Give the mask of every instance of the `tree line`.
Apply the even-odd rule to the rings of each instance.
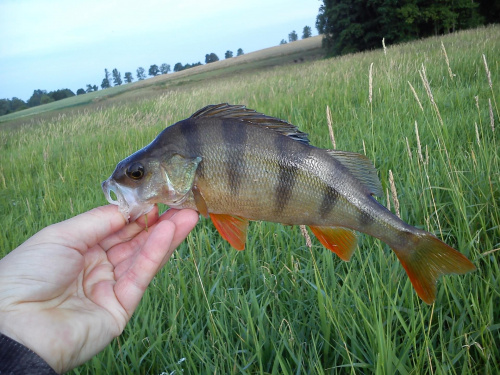
[[[293,42],[298,40],[298,35],[294,29],[288,36],[288,42],[284,39],[281,40],[280,45],[286,44],[289,42]],[[306,39],[312,36],[312,30],[310,26],[306,26],[303,28],[302,39]]]
[[[15,97],[11,99],[0,99],[0,116],[25,109],[52,102],[77,95],[81,95],[99,90],[98,85],[87,84],[85,89],[80,87],[75,93],[71,90],[67,88],[49,92],[39,89],[34,90],[33,94],[26,102],[19,98]],[[104,77],[100,85],[101,89],[106,89],[111,87],[133,82],[134,78],[132,72],[125,72],[122,80],[122,75],[116,68],[109,72],[107,68],[104,71]],[[135,76],[138,81],[147,79],[147,75],[154,77],[161,74],[168,74],[171,70],[171,66],[166,63],[159,65],[154,64],[150,66],[148,72],[142,67],[137,67]],[[203,64],[200,62],[183,64],[179,62],[173,66],[173,71],[176,72],[191,68]],[[219,61],[218,56],[214,53],[206,54],[205,63],[207,64],[212,62]],[[224,54],[226,59],[233,57],[233,52],[229,50]],[[244,55],[243,48],[237,49],[237,56]]]
[[[39,89],[34,90],[33,94],[26,102],[16,97],[9,99],[0,99],[0,116],[25,109],[52,102],[77,95],[81,95],[99,90],[98,85],[87,84],[85,89],[80,87],[75,93],[71,90],[67,88],[49,92]],[[101,89],[105,89],[116,86],[133,82],[134,78],[132,72],[124,72],[123,79],[120,72],[115,67],[110,73],[106,67],[104,70],[104,77],[100,85]],[[171,70],[171,66],[165,62],[160,65],[153,64],[149,67],[148,72],[141,66],[136,69],[135,76],[138,81],[146,79],[148,75],[152,77],[162,74],[168,74]],[[183,64],[179,62],[173,66],[173,72],[177,72],[197,66],[204,65],[200,62]],[[219,61],[219,57],[214,53],[205,54],[205,64]],[[305,26],[303,30],[302,39],[309,38],[312,34],[311,27]],[[294,29],[288,36],[289,43],[298,40],[298,36]],[[224,58],[228,59],[233,57],[233,51],[227,49]],[[236,52],[236,56],[244,55],[243,49],[239,48]],[[280,44],[288,43],[283,39]]]
[[[324,35],[324,44],[330,56],[352,53],[382,47],[382,38],[387,43],[393,43],[404,42],[420,38],[438,35],[500,21],[500,1],[482,0],[384,0],[323,0],[315,23],[319,33]]]

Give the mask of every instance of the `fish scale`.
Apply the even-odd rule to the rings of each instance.
[[[244,250],[249,220],[262,220],[294,225],[307,225],[322,244],[347,262],[356,248],[356,230],[381,239],[392,248],[406,271],[419,297],[427,303],[435,301],[437,278],[448,273],[462,274],[474,270],[475,266],[463,255],[429,233],[405,223],[374,199],[373,195],[381,195],[382,188],[373,165],[365,156],[345,151],[325,150],[310,145],[306,134],[291,124],[240,106],[221,104],[204,107],[188,118],[166,128],[148,145],[120,162],[109,179],[103,183],[103,190],[109,202],[117,205],[127,219],[134,220],[146,213],[158,202],[177,208],[191,208],[210,218],[221,235],[236,249]],[[111,191],[117,198],[112,200]]]
[[[228,212],[254,220],[278,221],[288,224],[313,224],[303,222],[304,213],[309,213],[311,202],[318,208],[308,216],[316,217],[328,185],[315,174],[322,171],[309,170],[307,162],[312,148],[296,142],[281,134],[270,134],[258,144],[251,147],[229,143],[224,145],[220,145],[220,134],[231,133],[242,127],[231,122],[207,123],[200,122],[196,125],[204,143],[201,149],[202,165],[207,177],[197,178],[195,182],[201,192],[211,212],[216,213]],[[228,160],[227,145],[236,153],[244,156],[245,162],[236,162]],[[249,138],[261,138],[262,128],[247,128],[246,132],[252,133]],[[289,142],[289,149],[273,147],[279,142],[275,139],[281,139],[282,143]],[[287,159],[288,163],[284,164],[285,155],[291,152],[296,156],[295,160]],[[192,203],[187,202],[183,207],[196,208]],[[309,165],[315,166],[319,163],[309,161]],[[235,180],[241,180],[235,190]],[[270,201],[261,197],[271,197]],[[244,180],[237,176],[245,176]],[[229,165],[231,172],[227,173]]]

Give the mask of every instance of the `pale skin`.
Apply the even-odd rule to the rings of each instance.
[[[0,260],[0,331],[34,351],[59,373],[67,371],[87,361],[107,346],[115,336],[120,335],[139,303],[149,283],[168,260],[177,246],[182,242],[197,223],[198,214],[190,209],[179,210],[171,209],[159,217],[156,206],[147,216],[147,232],[145,216],[128,225],[116,206],[110,205],[94,209],[70,219],[43,229]]]

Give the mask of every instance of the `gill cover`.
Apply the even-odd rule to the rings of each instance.
[[[176,205],[183,203],[187,197],[193,185],[197,168],[202,159],[201,157],[187,158],[178,154],[174,154],[165,164],[165,168],[168,190],[168,202],[164,203]]]

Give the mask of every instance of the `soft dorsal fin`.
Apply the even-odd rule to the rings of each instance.
[[[207,106],[199,110],[189,117],[191,119],[214,118],[233,119],[248,124],[261,126],[290,137],[295,140],[309,145],[309,140],[306,133],[300,131],[296,126],[278,118],[271,117],[247,108],[243,105],[231,105],[227,103],[222,103],[220,104]]]
[[[357,153],[335,150],[327,150],[328,153],[350,171],[353,176],[357,179],[369,190],[370,194],[377,196],[382,196],[383,194],[382,186],[379,179],[378,180],[377,172],[371,161],[363,155]]]

